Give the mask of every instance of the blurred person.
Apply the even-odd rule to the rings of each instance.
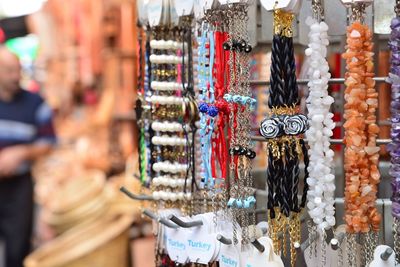
[[[31,174],[31,165],[37,159],[50,151],[56,140],[52,122],[52,113],[50,108],[39,95],[24,90],[20,88],[21,68],[18,57],[3,46],[0,46],[0,238],[6,245],[6,267],[22,267],[24,258],[30,252],[33,221],[33,180]]]

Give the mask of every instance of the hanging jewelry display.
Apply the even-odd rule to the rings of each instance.
[[[388,150],[390,151],[391,159],[391,168],[389,172],[393,179],[392,182],[392,195],[391,199],[392,203],[393,228],[394,236],[394,249],[396,256],[396,260],[400,263],[400,178],[399,174],[400,168],[400,137],[399,133],[400,119],[400,44],[400,1],[397,0],[395,8],[396,17],[391,22],[391,27],[392,31],[389,42],[389,47],[391,50],[391,65],[389,77],[391,83],[392,95],[391,109],[392,115],[391,121],[392,123],[391,133],[392,143],[388,145]]]
[[[310,42],[305,52],[310,61],[310,66],[308,73],[310,80],[308,84],[309,90],[309,95],[307,99],[307,104],[309,124],[309,128],[306,133],[309,147],[308,153],[310,157],[310,163],[308,168],[309,174],[307,181],[309,187],[307,199],[308,199],[307,205],[310,217],[318,229],[311,228],[309,234],[309,238],[316,234],[314,230],[318,230],[320,236],[325,236],[325,231],[335,225],[335,209],[334,207],[335,177],[333,173],[333,162],[334,152],[330,147],[330,139],[333,134],[335,124],[332,119],[334,115],[330,111],[331,104],[334,102],[334,98],[328,95],[328,81],[331,77],[327,60],[326,61],[327,47],[329,45],[328,34],[328,26],[323,20],[324,16],[322,4],[320,0],[312,0],[313,17],[308,17],[306,23],[310,28],[309,38]],[[321,264],[325,265],[325,261]]]
[[[254,234],[249,232],[249,226],[255,223],[254,213],[249,218],[249,209],[254,209],[256,201],[252,187],[253,181],[251,170],[252,160],[256,155],[252,148],[250,129],[251,129],[250,120],[251,112],[254,108],[256,101],[251,95],[249,79],[250,76],[249,55],[252,49],[247,31],[248,9],[247,4],[232,4],[227,11],[226,15],[228,20],[227,26],[228,38],[223,47],[229,54],[228,66],[229,64],[228,92],[224,95],[224,99],[229,103],[229,111],[230,145],[229,152],[230,156],[229,173],[229,199],[227,205],[231,212],[232,220],[238,224],[234,226],[234,233],[233,238],[234,244],[238,243],[237,227],[241,227],[241,246],[249,244]]]
[[[376,123],[376,117],[375,113],[378,106],[378,94],[375,89],[374,74],[372,32],[363,20],[365,13],[365,3],[359,3],[352,6],[352,23],[347,30],[347,42],[346,51],[342,56],[346,60],[345,93],[344,117],[346,121],[343,126],[345,130],[344,136],[345,152],[344,156],[345,162],[344,166],[345,172],[345,220],[347,227],[346,231],[349,235],[348,244],[351,249],[348,264],[353,267],[356,262],[355,245],[355,234],[363,233],[363,238],[373,242],[363,242],[364,249],[365,265],[371,260],[374,249],[371,244],[376,244],[381,218],[375,206],[377,186],[380,180],[380,174],[378,168],[379,148],[376,144],[376,139],[379,132],[379,128]]]
[[[302,156],[306,165],[308,165],[308,155],[306,146],[301,136],[307,129],[307,117],[299,113],[299,102],[293,44],[292,31],[293,14],[278,9],[274,11],[274,32],[271,55],[271,73],[269,95],[269,117],[262,121],[260,127],[260,134],[267,139],[268,168],[267,174],[269,222],[271,235],[274,242],[274,248],[278,250],[287,246],[277,237],[281,233],[285,239],[287,231],[289,233],[290,243],[291,264],[294,266],[296,258],[295,242],[300,242],[300,212],[305,206],[308,184],[304,183],[302,199],[299,204],[299,161]],[[306,180],[308,174],[306,166]]]

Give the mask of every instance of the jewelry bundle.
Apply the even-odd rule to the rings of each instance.
[[[309,188],[307,195],[308,200],[307,205],[310,216],[317,227],[322,232],[330,228],[335,225],[334,193],[335,189],[335,178],[332,170],[334,151],[330,149],[330,139],[333,134],[332,130],[334,129],[335,125],[332,119],[333,115],[330,111],[331,104],[334,102],[334,98],[328,95],[328,81],[331,76],[329,72],[329,67],[326,58],[328,42],[328,25],[323,21],[317,20],[323,16],[321,3],[314,2],[314,18],[309,17],[306,22],[310,28],[309,39],[310,37],[310,43],[305,51],[306,56],[310,59],[310,67],[308,71],[310,79],[308,84],[309,90],[309,95],[307,99],[307,104],[309,124],[309,128],[306,133],[309,147],[308,154],[310,159],[308,168],[309,174],[307,181]]]
[[[378,94],[375,89],[374,75],[372,32],[366,24],[362,24],[362,17],[364,13],[365,4],[359,4],[353,7],[353,23],[347,28],[347,41],[346,52],[342,55],[346,60],[347,68],[345,84],[346,85],[345,94],[344,117],[346,121],[343,126],[345,130],[344,136],[345,152],[345,215],[348,234],[363,233],[368,235],[372,232],[378,233],[381,219],[375,206],[377,190],[377,185],[380,180],[380,174],[378,168],[379,148],[376,144],[376,139],[379,132],[379,128],[376,123],[376,117],[375,113],[378,106]],[[353,248],[354,239],[349,238],[349,246]],[[349,263],[354,264],[353,254],[349,259]]]
[[[391,157],[391,168],[389,172],[393,179],[392,182],[392,195],[391,199],[392,203],[393,228],[394,234],[394,248],[398,262],[400,259],[400,178],[399,174],[400,168],[400,136],[399,132],[400,120],[400,49],[400,37],[399,33],[400,29],[400,1],[395,1],[397,2],[395,10],[397,16],[391,22],[391,26],[392,32],[390,37],[389,46],[392,52],[391,61],[391,65],[389,77],[391,83],[392,95],[391,109],[392,115],[391,121],[392,123],[391,133],[392,143],[388,147]]]
[[[223,46],[224,50],[229,51],[229,58],[228,62],[229,68],[229,80],[228,92],[223,96],[229,105],[229,127],[231,130],[230,135],[229,194],[228,206],[231,206],[232,220],[241,226],[241,246],[245,245],[249,243],[255,234],[250,226],[255,224],[255,215],[249,215],[248,209],[255,207],[254,191],[250,189],[253,187],[252,168],[252,164],[251,160],[255,157],[255,153],[252,149],[250,129],[251,129],[250,119],[251,115],[251,108],[256,104],[252,101],[249,79],[250,76],[249,53],[252,49],[249,43],[249,37],[246,30],[246,22],[248,18],[248,5],[237,4],[231,6],[227,12],[228,21],[228,38]],[[228,101],[232,96],[236,96],[238,99],[243,98],[251,101],[247,101],[242,104],[235,101]],[[234,231],[233,240],[236,245],[238,242],[238,237],[236,231],[236,227],[234,224]],[[244,210],[242,203],[249,203]],[[251,152],[252,156],[247,156],[247,152]]]
[[[307,130],[307,117],[298,114],[298,107],[299,103],[294,53],[293,49],[292,28],[293,14],[277,9],[274,13],[274,32],[271,56],[271,70],[269,102],[270,115],[260,123],[260,133],[267,141],[268,167],[267,171],[268,203],[270,231],[274,241],[274,249],[287,246],[278,240],[278,234],[282,234],[286,238],[286,232],[289,232],[291,261],[293,267],[296,260],[295,242],[300,242],[300,223],[299,214],[305,206],[308,184],[304,183],[303,195],[299,204],[299,159],[303,156],[306,167],[306,180],[308,175],[307,170],[308,160],[307,149],[301,135]]]

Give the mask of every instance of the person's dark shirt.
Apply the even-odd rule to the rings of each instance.
[[[5,148],[10,146],[26,144],[42,143],[55,144],[56,138],[52,121],[52,113],[51,109],[39,95],[21,89],[10,102],[5,102],[0,99],[0,151]],[[28,162],[25,166],[21,166],[19,173],[28,172],[30,167]]]

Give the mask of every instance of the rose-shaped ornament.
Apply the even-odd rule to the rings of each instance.
[[[275,138],[281,136],[282,134],[282,126],[280,121],[278,117],[273,117],[271,118],[267,118],[265,119],[261,122],[259,131],[262,136],[267,139]]]
[[[297,135],[305,133],[307,129],[308,125],[308,121],[307,117],[301,114],[290,116],[285,116],[283,120],[285,134],[290,135]]]

